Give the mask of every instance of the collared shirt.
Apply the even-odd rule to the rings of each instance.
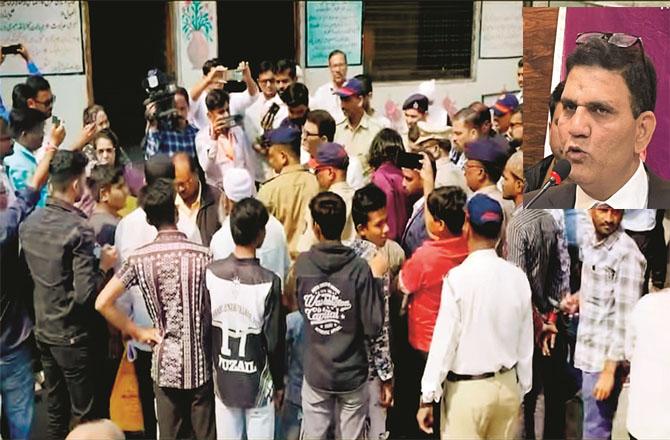
[[[126,261],[130,254],[138,248],[152,242],[157,237],[157,230],[147,222],[144,210],[139,207],[120,220],[115,230],[115,245],[118,256],[118,263],[114,270],[117,274],[124,261]],[[143,327],[152,326],[152,321],[141,291],[138,286],[131,286],[117,300],[117,304],[133,321],[137,325]],[[152,352],[152,346],[131,339],[128,344],[129,358],[133,358],[134,354],[133,349],[137,349],[148,352]]]
[[[14,142],[14,151],[12,155],[5,157],[4,164],[12,187],[14,191],[18,191],[29,186],[29,182],[36,170],[38,162],[36,155],[18,142]],[[46,206],[47,192],[47,184],[41,188],[40,199],[37,206],[42,207]]]
[[[117,276],[127,289],[132,286],[138,286],[142,292],[154,326],[158,328],[163,338],[153,349],[151,377],[159,387],[183,389],[193,389],[199,387],[209,380],[211,373],[210,351],[208,346],[211,323],[211,316],[205,284],[205,270],[212,258],[208,248],[187,241],[184,234],[176,230],[158,231],[158,236],[153,242],[134,251],[123,264]]]
[[[258,199],[262,201],[268,210],[272,214],[283,224],[287,239],[291,260],[296,258],[298,251],[298,241],[307,226],[306,218],[309,202],[319,191],[319,186],[315,176],[298,164],[283,167],[278,176],[267,181],[260,189],[258,193]]]
[[[479,190],[475,191],[473,195],[480,194],[484,194],[497,201],[501,206],[503,213],[503,222],[501,228],[500,236],[496,248],[499,256],[503,256],[503,246],[506,241],[506,235],[507,225],[511,218],[515,207],[513,201],[504,199],[501,191],[494,184],[480,188]]]
[[[587,372],[602,372],[606,360],[615,361],[624,360],[624,343],[629,318],[634,306],[642,294],[642,288],[646,266],[646,260],[633,240],[620,228],[604,239],[598,239],[594,233],[594,239],[584,250],[580,294],[580,316],[575,353],[575,367]]]
[[[381,381],[387,381],[393,377],[393,362],[391,357],[390,338],[390,312],[389,305],[391,280],[399,268],[397,262],[395,269],[392,265],[388,251],[385,254],[390,269],[385,273],[382,279],[382,290],[384,301],[384,318],[382,331],[377,337],[367,338],[365,342],[367,348],[369,371],[368,380],[374,380],[375,377],[379,377]],[[388,249],[390,245],[395,245],[394,252],[396,255],[400,253],[403,259],[402,251],[397,244],[391,240],[388,239],[383,249],[366,240],[357,238],[352,242],[351,247],[357,255],[369,262],[379,251],[384,252],[384,248]]]
[[[627,417],[627,429],[634,438],[655,439],[670,439],[670,419],[666,411],[670,406],[670,381],[666,379],[670,366],[670,344],[666,343],[667,313],[670,308],[670,290],[666,290],[646,295],[640,299],[631,314],[626,343],[626,356],[631,362],[629,401]]]
[[[373,140],[377,134],[382,128],[375,120],[365,113],[364,113],[357,127],[352,127],[347,117],[336,125],[336,131],[334,141],[344,146],[349,156],[357,156],[363,166],[364,175],[369,175],[371,171],[368,161],[370,147]]]
[[[421,382],[422,402],[439,401],[442,395],[442,384],[449,371],[459,374],[475,375],[499,371],[503,368],[516,368],[521,396],[530,391],[532,383],[533,334],[531,293],[527,278],[519,268],[498,257],[493,249],[473,251],[461,264],[450,271],[443,284],[441,301],[429,354]]]
[[[149,158],[160,153],[167,154],[171,156],[179,152],[185,152],[192,156],[196,155],[196,150],[195,139],[198,132],[197,128],[189,124],[182,131],[176,130],[158,130],[152,129],[145,135],[145,158]]]
[[[267,224],[265,225],[266,235],[261,247],[256,250],[256,254],[259,259],[261,266],[275,273],[280,279],[284,283],[290,265],[290,261],[286,237],[283,226],[274,215],[270,215]],[[230,226],[230,215],[223,222],[221,227],[213,236],[210,245],[214,260],[226,258],[234,251],[235,245]]]
[[[194,203],[189,208],[185,203],[179,194],[176,195],[175,200],[175,205],[177,208],[179,213],[177,226],[180,231],[183,231],[189,240],[202,245],[202,239],[200,236],[200,232],[197,223],[197,216],[201,206],[202,184],[199,183],[198,195]]]
[[[339,96],[333,93],[338,89],[332,81],[321,85],[316,91],[313,98],[309,100],[311,108],[315,110],[319,109],[328,111],[337,124],[338,123],[346,118],[341,108],[341,100]]]
[[[423,196],[413,204],[413,210],[404,232],[403,233],[400,243],[404,251],[407,258],[411,257],[417,248],[418,248],[429,238],[426,230],[424,214],[425,206],[425,196]]]
[[[356,237],[356,232],[351,215],[352,203],[355,190],[349,186],[348,182],[344,181],[335,183],[327,190],[338,195],[344,200],[346,207],[346,221],[341,236],[341,242],[346,245],[352,242]],[[313,221],[309,209],[306,209],[306,226],[305,230],[299,239],[297,248],[298,252],[304,252],[310,249],[312,245],[319,243],[313,232],[312,225]]]
[[[262,180],[262,171],[259,165],[260,159],[254,150],[241,127],[234,127],[230,128],[227,135],[220,134],[217,139],[213,139],[211,133],[211,126],[199,131],[195,141],[198,161],[205,173],[207,183],[218,188],[222,188],[224,176],[227,170],[234,167],[246,169],[256,181]]]
[[[103,274],[99,269],[99,263],[94,254],[95,239],[92,228],[88,226],[86,216],[75,207],[59,199],[49,197],[46,207],[38,210],[28,217],[20,226],[20,243],[35,284],[33,293],[35,312],[35,335],[38,341],[48,344],[66,346],[82,343],[89,340],[93,333],[92,324],[100,316],[94,309],[95,298],[103,278]]]
[[[540,209],[522,209],[517,211],[507,226],[506,247],[506,259],[514,264],[525,272],[531,287],[533,304],[537,307],[540,313],[547,313],[555,309],[560,301],[563,293],[569,292],[569,274],[564,273],[565,269],[562,265],[561,257],[559,249],[561,237],[561,232],[551,214]]]
[[[580,209],[589,209],[600,203],[606,204],[613,208],[617,209],[632,208],[643,209],[647,207],[648,193],[649,188],[648,177],[641,160],[637,169],[633,176],[617,191],[605,201],[599,201],[586,194],[578,184],[576,190],[575,208]]]

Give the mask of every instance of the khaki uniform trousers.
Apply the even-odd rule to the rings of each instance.
[[[446,398],[442,399],[441,411],[442,423],[440,434],[440,439],[512,439],[518,437],[518,417],[521,401],[520,393],[515,368],[502,373],[496,373],[494,377],[477,380],[452,382],[445,380],[444,391]]]

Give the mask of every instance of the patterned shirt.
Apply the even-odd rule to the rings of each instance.
[[[145,137],[145,156],[147,159],[159,153],[167,154],[171,156],[179,152],[185,152],[192,156],[196,156],[196,148],[195,139],[198,132],[197,128],[191,125],[187,125],[183,131],[161,130],[150,130]]]
[[[366,340],[366,345],[368,357],[369,371],[368,380],[372,380],[377,376],[383,381],[387,381],[393,377],[393,362],[391,357],[390,344],[390,313],[389,308],[390,286],[391,274],[388,270],[382,278],[383,282],[382,288],[384,300],[384,315],[383,328],[381,334],[377,337]],[[379,249],[371,242],[357,238],[352,242],[351,247],[358,256],[368,261],[374,257]]]
[[[210,380],[211,368],[209,337],[211,329],[211,315],[208,295],[205,288],[205,269],[212,259],[209,250],[205,247],[187,241],[184,234],[175,230],[159,231],[155,240],[131,253],[123,264],[117,276],[128,290],[132,286],[138,286],[142,292],[151,319],[164,338],[153,350],[151,375],[155,383],[160,387],[183,389],[195,389]]]
[[[27,187],[36,170],[38,164],[38,160],[34,153],[22,145],[14,141],[14,151],[12,155],[8,156],[4,159],[4,164],[12,187],[14,191],[18,191]],[[37,206],[42,207],[46,206],[47,192],[47,185],[43,185],[40,194],[40,199]]]
[[[525,272],[531,286],[533,304],[538,308],[539,312],[544,314],[556,308],[562,297],[569,289],[568,278],[562,266],[560,247],[562,240],[561,232],[551,214],[541,209],[519,209],[514,215],[507,227],[506,248],[506,259],[520,268]]]
[[[646,265],[646,261],[635,242],[620,228],[604,239],[600,240],[594,235],[594,240],[584,248],[580,295],[580,317],[575,354],[575,367],[587,372],[602,372],[605,360],[616,361],[624,361],[624,345],[628,321],[634,307],[641,295]]]

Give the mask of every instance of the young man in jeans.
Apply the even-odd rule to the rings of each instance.
[[[206,282],[210,295],[212,318],[212,350],[215,380],[217,437],[229,439],[243,439],[245,431],[248,439],[272,439],[274,435],[275,408],[281,405],[283,396],[285,363],[284,359],[285,321],[281,308],[281,279],[271,271],[262,267],[255,251],[265,240],[265,229],[269,216],[267,210],[261,202],[252,198],[245,198],[236,203],[230,215],[230,229],[236,246],[232,254],[214,262],[207,268]]]
[[[54,155],[49,169],[51,192],[45,208],[37,210],[24,221],[19,230],[20,244],[35,285],[33,293],[35,312],[35,335],[45,375],[48,409],[48,434],[50,438],[63,439],[69,431],[71,421],[75,424],[98,417],[94,400],[94,353],[93,322],[95,318],[93,303],[106,272],[115,264],[116,254],[109,246],[102,249],[100,262],[94,255],[95,238],[84,214],[73,206],[82,197],[84,190],[86,159],[83,153],[61,150]]]
[[[374,258],[370,264],[356,255],[354,250],[341,244],[340,237],[345,223],[346,207],[342,198],[331,192],[323,192],[314,197],[309,205],[313,221],[312,227],[319,243],[297,258],[295,270],[299,308],[305,319],[306,344],[305,349],[305,378],[302,389],[303,423],[303,437],[311,439],[325,439],[331,421],[337,420],[341,437],[348,439],[363,439],[369,397],[367,381],[368,371],[368,360],[364,342],[366,338],[377,337],[383,329],[384,307],[380,278],[386,271],[388,265],[383,257]]]
[[[211,326],[211,316],[205,284],[205,268],[211,259],[209,250],[203,246],[187,241],[185,234],[176,229],[175,191],[172,179],[159,179],[143,189],[142,205],[149,223],[159,231],[154,241],[132,252],[119,270],[102,291],[96,301],[96,309],[113,325],[138,342],[154,345],[152,361],[152,374],[160,435],[161,439],[182,438],[194,434],[197,439],[215,439],[214,400],[211,377],[211,358],[208,344]],[[129,286],[140,286],[154,327],[138,327],[114,302]]]

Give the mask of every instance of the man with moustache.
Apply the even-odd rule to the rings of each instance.
[[[650,59],[644,55],[641,39],[625,34],[610,34],[594,32],[578,35],[577,48],[567,59],[567,78],[561,101],[563,112],[558,122],[559,132],[564,141],[562,152],[571,164],[570,182],[550,189],[534,204],[533,208],[591,208],[603,202],[614,208],[664,208],[670,205],[670,182],[661,179],[645,166],[640,157],[647,147],[655,130],[656,72]],[[535,193],[526,194],[526,200],[531,200]]]

